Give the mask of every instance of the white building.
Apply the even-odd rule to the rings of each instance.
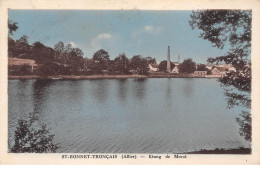
[[[149,64],[148,67],[149,67],[149,71],[155,72],[159,71],[159,68],[157,64]]]
[[[194,75],[201,76],[207,75],[207,71],[196,71],[195,70]]]
[[[172,69],[171,73],[175,73],[175,74],[179,73],[178,65],[174,65],[176,66]]]

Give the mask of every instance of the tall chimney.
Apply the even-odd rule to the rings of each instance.
[[[171,70],[170,59],[170,46],[168,46],[168,50],[167,63],[167,72],[169,72],[170,74]]]

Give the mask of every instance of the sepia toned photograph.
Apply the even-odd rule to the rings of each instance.
[[[128,11],[118,10],[114,11],[84,10],[77,11],[65,10],[58,11],[52,10],[8,10],[8,108],[8,138],[9,152],[20,153],[26,152],[105,153],[210,153],[251,154],[251,116],[250,112],[251,72],[251,24],[252,16],[250,10],[208,10],[186,11],[142,11],[132,10]]]
[[[253,139],[252,94],[252,45],[253,29],[252,24],[254,17],[252,9],[207,9],[173,10],[121,9],[112,10],[106,9],[11,9],[7,10],[6,28],[7,50],[7,116],[6,153],[10,155],[25,154],[58,154],[60,159],[74,158],[137,159],[153,160],[165,158],[184,159],[195,154],[201,156],[213,155],[242,156],[251,156],[254,149]]]

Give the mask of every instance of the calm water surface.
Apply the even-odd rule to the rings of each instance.
[[[60,144],[59,152],[116,153],[170,153],[185,152],[203,149],[228,148],[235,148],[241,146],[248,147],[249,144],[238,134],[239,127],[234,118],[238,115],[241,109],[237,108],[231,109],[226,109],[226,102],[223,94],[223,90],[215,79],[176,79],[159,78],[155,79],[96,80],[78,80],[74,81],[58,80],[8,80],[8,105],[9,137],[11,140],[16,125],[16,121],[20,118],[27,117],[30,112],[36,112],[40,114],[40,121],[46,123],[51,130],[51,133],[55,135],[54,141]]]

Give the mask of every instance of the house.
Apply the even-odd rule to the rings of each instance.
[[[206,65],[206,68],[210,70],[212,70],[215,65]]]
[[[176,66],[172,69],[171,73],[173,73],[178,74],[179,72],[178,65],[174,65]]]
[[[157,64],[150,64],[148,65],[149,69],[150,72],[155,72],[159,71],[159,65]]]
[[[35,60],[28,59],[12,58],[8,58],[8,65],[11,66],[20,66],[27,65],[31,67],[31,72],[33,72],[36,68],[38,66],[35,61]]]
[[[213,67],[211,71],[211,74],[214,75],[222,75],[220,76],[226,75],[226,74],[228,70],[229,69],[227,69],[223,67]]]
[[[198,76],[202,76],[207,75],[207,71],[196,71],[195,70],[194,75]]]

